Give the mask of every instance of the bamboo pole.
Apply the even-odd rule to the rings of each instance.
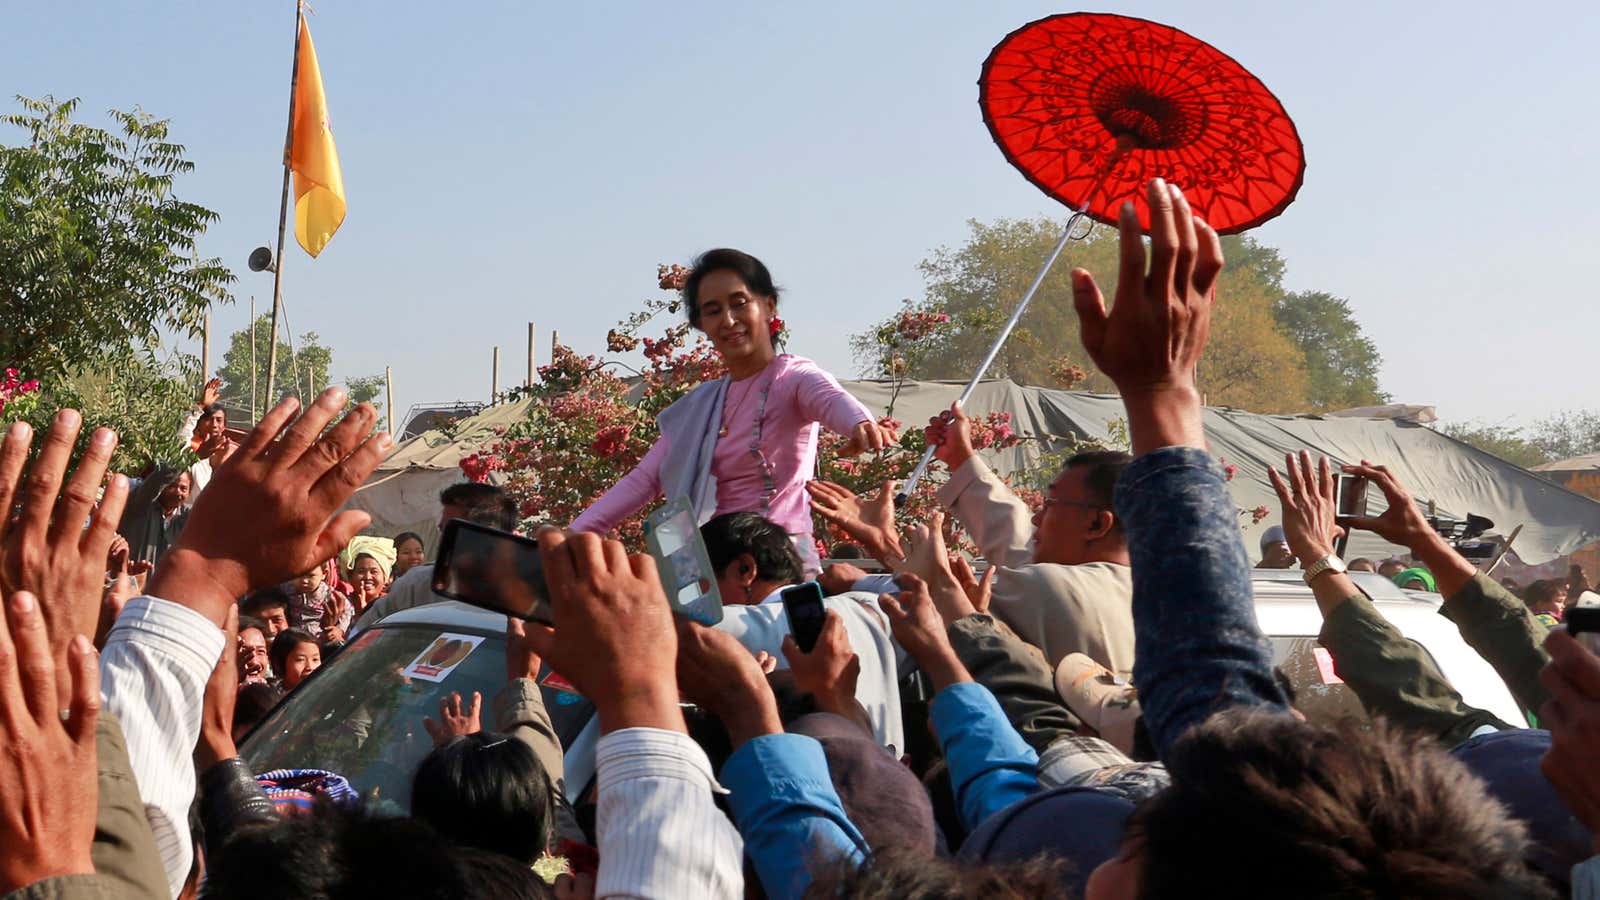
[[[257,328],[255,299],[253,294],[250,299],[250,370],[251,376],[250,399],[250,420],[252,425],[259,421],[257,413],[257,332]]]
[[[296,10],[294,50],[292,57],[288,113],[283,159],[283,173],[280,202],[280,215],[274,271],[273,303],[269,337],[266,403],[272,405],[275,383],[279,310],[282,302],[282,277],[284,266],[284,250],[291,177],[290,158],[294,130],[295,96],[298,74],[298,53],[300,45],[301,21],[303,14],[300,0],[294,0]]]
[[[499,402],[500,348],[494,345],[492,357],[492,375],[491,406]]]
[[[388,424],[388,431],[392,438],[398,440],[394,427],[394,395],[392,371],[391,367],[386,366],[385,371],[386,393],[386,404]]]
[[[535,343],[536,337],[536,330],[535,323],[529,321],[528,326],[527,365],[527,374],[525,387],[532,388],[535,383],[536,375]]]

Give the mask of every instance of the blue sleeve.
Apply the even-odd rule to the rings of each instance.
[[[802,897],[813,879],[807,862],[842,857],[860,864],[870,849],[860,831],[850,822],[830,778],[821,744],[803,735],[766,735],[747,742],[732,754],[722,768],[720,781],[730,792],[728,802],[750,858],[767,894],[777,900]]]
[[[994,696],[985,686],[974,682],[952,684],[937,695],[930,706],[930,719],[945,756],[963,824],[971,831],[990,816],[1037,791],[1037,755],[1010,724]]]
[[[851,590],[870,593],[876,596],[883,593],[896,594],[900,593],[900,588],[893,574],[869,574],[854,583]]]
[[[1153,745],[1163,760],[1182,733],[1218,711],[1237,706],[1257,706],[1287,712],[1287,702],[1273,678],[1271,646],[1258,627],[1254,609],[1249,560],[1244,549],[1236,507],[1228,493],[1222,468],[1203,449],[1169,446],[1141,456],[1126,468],[1115,490],[1116,515],[1123,520],[1131,558],[1136,655],[1133,679]]]

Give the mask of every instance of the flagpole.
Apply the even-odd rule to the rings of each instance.
[[[292,60],[287,126],[283,157],[283,173],[280,203],[280,213],[274,271],[273,301],[269,339],[265,404],[270,408],[276,405],[274,394],[279,312],[281,305],[282,287],[281,283],[285,260],[284,251],[291,180],[291,155],[294,130],[295,100],[298,72],[302,11],[301,0],[294,0],[296,8],[294,49]]]

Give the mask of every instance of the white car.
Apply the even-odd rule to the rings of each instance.
[[[401,814],[409,810],[412,774],[433,745],[421,723],[424,716],[438,717],[439,698],[451,692],[483,694],[483,727],[493,728],[491,698],[505,684],[504,616],[456,602],[442,602],[395,613],[361,634],[278,705],[241,745],[241,754],[256,773],[279,768],[323,768],[344,775],[372,804]],[[1252,571],[1259,624],[1274,644],[1275,658],[1296,690],[1298,707],[1313,721],[1365,713],[1355,695],[1333,675],[1331,662],[1315,641],[1323,623],[1310,591],[1296,571]],[[1467,702],[1514,724],[1525,721],[1516,703],[1492,668],[1462,641],[1454,625],[1438,614],[1439,595],[1403,591],[1378,575],[1354,575],[1381,612],[1407,636],[1423,646]],[[592,706],[546,669],[539,677],[545,704],[565,751],[566,793],[576,808],[593,782],[598,723]],[[439,670],[418,675],[414,664],[437,647]]]

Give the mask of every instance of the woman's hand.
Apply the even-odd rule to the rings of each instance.
[[[885,481],[877,496],[871,500],[863,500],[844,486],[825,481],[809,481],[806,486],[813,510],[825,520],[837,526],[853,539],[861,543],[874,558],[891,567],[898,565],[904,557],[894,525],[894,505],[895,481]]]
[[[852,432],[849,443],[839,452],[841,456],[854,456],[866,452],[878,452],[898,443],[898,435],[894,430],[873,421],[865,421],[856,425]]]

